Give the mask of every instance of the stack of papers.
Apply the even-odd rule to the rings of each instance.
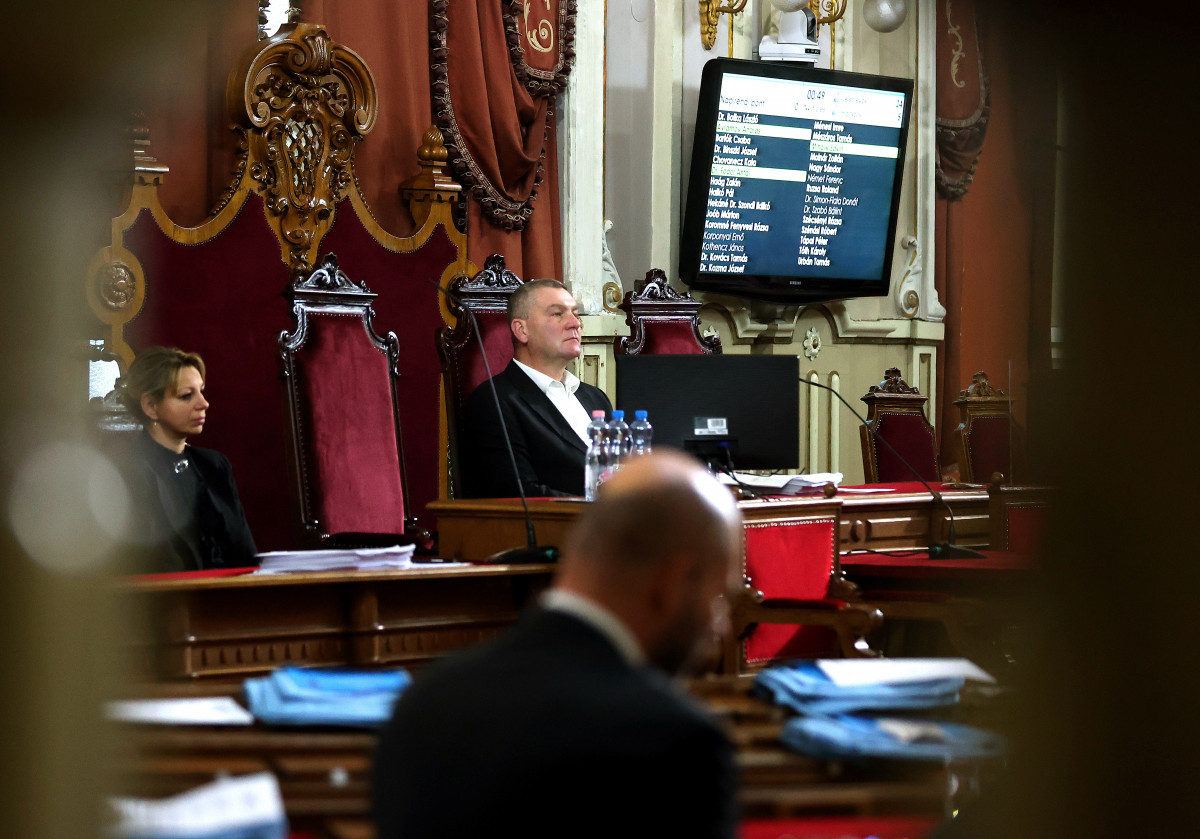
[[[415,545],[356,549],[352,548],[303,551],[282,551],[257,554],[261,564],[258,574],[269,574],[342,570],[385,570],[411,568]]]
[[[966,659],[844,659],[797,663],[765,669],[756,677],[755,690],[762,696],[801,715],[787,722],[780,739],[788,746],[805,755],[827,759],[886,758],[937,760],[992,757],[1002,753],[1005,745],[1002,737],[979,729],[922,718],[912,719],[876,716],[882,712],[921,711],[955,704],[966,681],[995,682],[991,676]]]
[[[252,715],[232,698],[226,697],[210,697],[113,701],[106,704],[105,713],[109,719],[142,724],[181,725],[251,725],[254,721]]]
[[[806,662],[796,665],[768,668],[757,675],[755,686],[757,692],[775,703],[802,714],[823,715],[866,711],[909,710],[933,708],[956,704],[965,681],[961,678],[945,678],[899,683],[881,683],[842,686],[831,681],[816,664]]]
[[[723,473],[718,476],[722,483],[729,485],[739,484],[777,495],[794,495],[801,494],[822,488],[827,484],[839,485],[843,479],[843,473],[838,472],[826,473],[815,473],[799,475],[777,475],[763,476],[740,472],[735,472],[733,477]]]
[[[946,761],[1001,757],[1006,751],[1006,741],[1002,736],[966,725],[934,721],[918,721],[895,718],[866,718],[846,714],[829,717],[797,717],[786,723],[780,739],[796,751],[811,757],[838,760],[873,758]]]
[[[223,778],[180,795],[160,800],[125,798],[108,799],[117,822],[106,834],[141,839],[278,839],[287,839],[289,830],[278,782],[272,773],[258,773],[234,778]]]
[[[395,701],[411,682],[411,675],[405,671],[304,670],[285,666],[275,671],[268,677],[246,680],[244,688],[252,713],[262,722],[277,725],[313,725],[380,726],[389,719]]]

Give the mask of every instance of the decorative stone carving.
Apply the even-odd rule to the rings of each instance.
[[[818,330],[814,327],[810,327],[806,332],[806,336],[803,344],[805,357],[811,360],[816,359],[820,351],[822,343]]]
[[[353,181],[352,162],[356,144],[373,129],[378,110],[375,83],[359,55],[331,40],[323,27],[310,24],[285,25],[251,60],[244,73],[233,76],[228,93],[229,105],[241,143],[239,166],[255,181],[288,252],[293,271],[307,267],[310,251],[331,224],[333,208]]]
[[[112,262],[103,266],[98,273],[95,280],[97,284],[97,296],[104,306],[113,311],[119,311],[128,307],[136,297],[137,283],[135,276],[128,266],[121,262]]]

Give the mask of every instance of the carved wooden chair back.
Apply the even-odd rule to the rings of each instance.
[[[1013,462],[1011,400],[1003,391],[990,385],[986,372],[980,371],[973,375],[971,385],[961,391],[953,403],[960,409],[960,423],[956,431],[960,476],[964,482],[990,483],[994,475],[998,473],[1012,480]]]
[[[451,309],[458,319],[454,327],[442,327],[437,331],[436,340],[441,366],[447,421],[450,496],[455,497],[461,495],[459,450],[460,426],[468,400],[476,388],[488,378],[488,369],[493,376],[503,371],[513,358],[512,338],[507,316],[508,298],[523,282],[515,273],[507,269],[503,255],[495,254],[485,259],[485,267],[472,277],[459,277],[452,285]],[[486,352],[486,366],[476,329]]]
[[[635,291],[626,293],[619,307],[626,315],[626,321],[630,329],[630,337],[620,336],[615,340],[615,353],[620,354],[709,354],[722,352],[719,337],[701,335],[699,311],[703,305],[688,293],[680,294],[669,285],[665,273],[659,269],[651,269],[643,280],[638,282]]]
[[[365,285],[349,279],[338,267],[336,255],[327,254],[316,269],[297,277],[290,289],[296,329],[279,334],[279,344],[291,418],[292,437],[303,527],[322,542],[349,544],[379,544],[401,542],[412,528],[408,516],[397,394],[399,344],[394,332],[382,337],[374,332],[372,302],[376,297]]]
[[[891,483],[914,480],[914,471],[926,481],[938,481],[940,477],[935,433],[924,412],[928,398],[902,380],[899,368],[888,368],[880,384],[871,386],[862,400],[868,405],[867,425],[859,427],[865,478],[868,483]]]

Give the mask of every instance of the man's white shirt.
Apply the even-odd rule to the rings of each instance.
[[[581,381],[569,371],[565,372],[563,381],[557,381],[545,374],[514,359],[514,363],[518,365],[547,397],[584,443],[588,444],[587,426],[591,420],[591,416],[576,395]]]

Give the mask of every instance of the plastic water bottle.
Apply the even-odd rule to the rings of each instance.
[[[602,481],[602,476],[607,466],[607,459],[604,436],[605,432],[605,411],[596,409],[592,414],[592,419],[588,424],[586,430],[589,440],[587,451],[585,457],[585,497],[587,501],[594,501],[599,486]]]
[[[609,476],[618,469],[629,454],[632,448],[632,440],[629,425],[624,421],[624,410],[613,410],[610,422],[605,425],[605,435],[606,451],[608,458]]]
[[[632,441],[632,456],[639,456],[651,453],[652,447],[653,428],[647,417],[649,413],[645,410],[636,410],[635,419],[630,425],[630,430]]]

